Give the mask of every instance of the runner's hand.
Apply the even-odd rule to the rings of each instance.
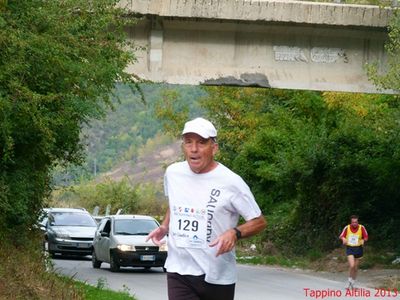
[[[217,247],[217,250],[216,257],[220,255],[231,251],[235,246],[237,241],[236,232],[232,229],[230,229],[218,237],[208,245],[211,247]]]
[[[166,236],[167,232],[168,234],[168,230],[165,225],[161,225],[161,226],[155,229],[147,235],[146,242],[150,240],[151,239],[155,245],[160,246],[164,244],[165,244],[165,240],[162,239]]]

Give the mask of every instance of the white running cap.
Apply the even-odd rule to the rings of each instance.
[[[192,120],[185,123],[184,130],[183,128],[182,135],[183,135],[187,133],[195,133],[206,139],[217,136],[217,131],[213,124],[209,121],[203,118],[196,118]]]

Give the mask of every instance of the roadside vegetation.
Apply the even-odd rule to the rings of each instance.
[[[42,241],[38,234],[32,232],[18,243],[14,239],[2,237],[0,245],[0,259],[2,263],[0,265],[0,299],[84,299],[82,294],[79,290],[75,288],[75,284],[72,279],[56,277],[53,272],[48,272],[49,262],[45,258],[42,250]]]
[[[104,116],[107,107],[111,106],[111,98],[116,82],[127,83],[132,82],[131,75],[124,72],[127,65],[135,59],[133,52],[125,51],[130,45],[125,38],[124,27],[128,22],[134,23],[135,19],[124,18],[125,12],[115,6],[118,1],[110,0],[87,1],[83,0],[49,1],[38,0],[22,1],[0,1],[0,212],[0,249],[0,293],[2,299],[84,299],[85,295],[77,288],[71,279],[60,278],[47,271],[45,258],[41,254],[41,243],[32,236],[40,211],[51,191],[52,170],[57,165],[79,164],[83,161],[85,145],[81,142],[81,130],[90,120]]]
[[[129,294],[129,288],[118,292],[111,290],[107,288],[106,283],[99,282],[96,286],[92,286],[88,284],[75,281],[74,283],[76,288],[82,292],[85,300],[133,300],[137,299]]]
[[[51,201],[48,206],[57,207],[83,207],[92,212],[97,206],[99,209],[99,215],[105,215],[108,206],[111,214],[116,213],[120,208],[124,213],[137,214],[146,214],[156,216],[161,216],[166,212],[167,203],[162,196],[162,187],[161,182],[154,184],[153,183],[133,185],[128,179],[124,179],[119,182],[107,179],[100,183],[89,182],[83,183],[68,187],[61,188],[53,192]]]
[[[130,295],[128,290],[118,292],[109,290],[107,286],[106,282],[100,282],[95,286],[91,286],[85,283],[75,281],[73,277],[68,277],[57,275],[53,270],[51,261],[42,250],[42,237],[39,231],[32,230],[25,238],[16,240],[14,237],[2,237],[0,245],[0,299],[41,299],[50,300],[54,299],[65,300],[98,300],[102,299],[113,300],[134,300],[135,298]]]

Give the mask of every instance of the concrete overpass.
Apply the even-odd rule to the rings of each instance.
[[[138,24],[128,29],[129,35],[137,46],[145,46],[143,50],[137,52],[138,61],[129,67],[129,71],[144,79],[175,84],[229,85],[316,90],[360,92],[373,93],[377,92],[372,82],[368,81],[365,68],[368,63],[378,61],[381,69],[385,67],[385,57],[384,44],[387,39],[387,26],[391,13],[390,9],[374,6],[275,0],[121,0],[120,5],[126,7],[134,14],[143,17]]]

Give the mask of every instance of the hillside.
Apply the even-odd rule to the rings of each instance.
[[[129,178],[129,181],[134,184],[139,183],[158,182],[162,182],[163,177],[166,166],[180,159],[181,155],[180,140],[169,145],[162,146],[154,150],[139,156],[137,162],[129,161],[125,161],[120,163],[110,171],[103,174],[96,181],[99,182],[104,181],[105,178],[109,178],[115,181],[120,181],[125,178]]]
[[[150,169],[131,163],[140,161],[140,157],[146,144],[150,141],[153,146],[167,144],[163,139],[164,126],[163,121],[157,118],[157,108],[171,105],[177,112],[188,108],[190,117],[201,115],[201,110],[197,103],[198,99],[204,96],[205,92],[202,88],[195,86],[178,86],[159,84],[144,84],[140,86],[144,98],[142,100],[139,92],[126,85],[116,85],[113,100],[113,109],[109,109],[102,120],[93,120],[82,129],[81,141],[85,151],[85,158],[82,166],[69,166],[65,168],[54,169],[53,180],[54,186],[67,186],[77,184],[83,180],[90,180],[105,173],[113,177],[119,178],[131,172],[141,172],[143,178],[147,177],[145,170]],[[159,152],[161,160],[165,155],[160,146]],[[146,161],[147,154],[142,158]]]

